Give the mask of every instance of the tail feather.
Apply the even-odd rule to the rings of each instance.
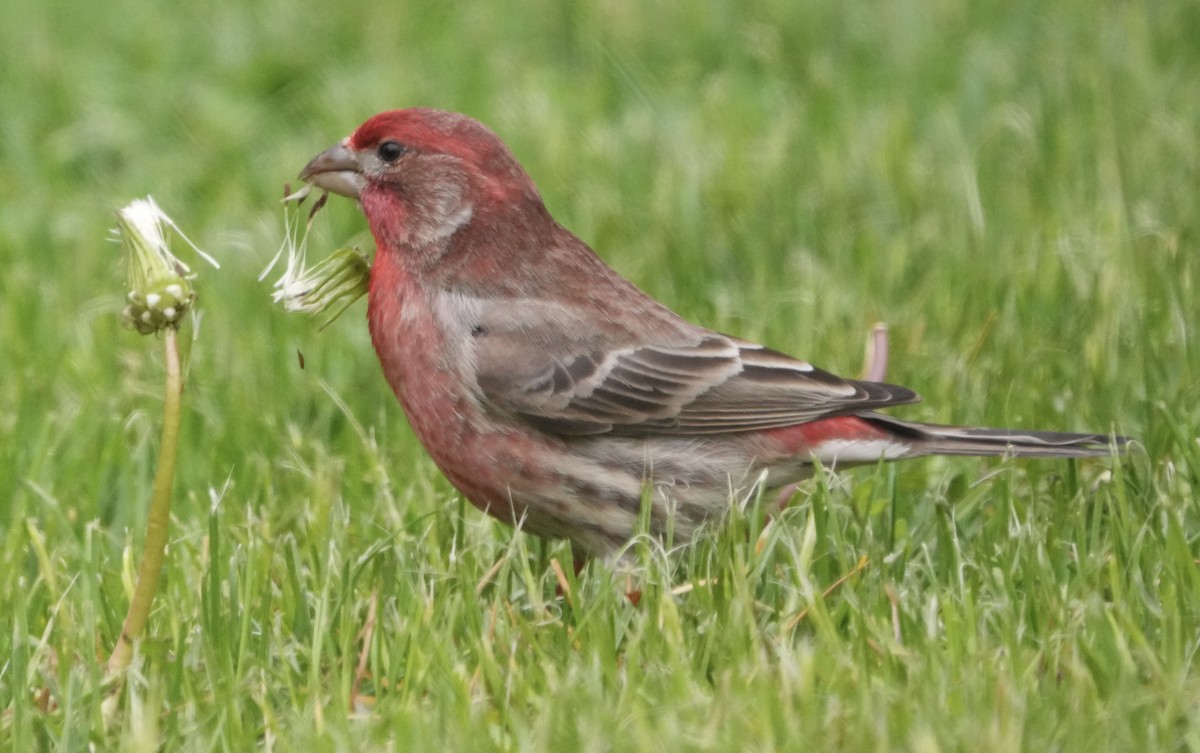
[[[992,456],[1011,456],[1057,458],[1076,458],[1110,456],[1124,451],[1130,438],[1093,433],[1076,433],[949,426],[903,421],[885,415],[872,413],[860,415],[864,419],[911,441],[912,456],[929,455]]]

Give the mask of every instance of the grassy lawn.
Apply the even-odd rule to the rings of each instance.
[[[7,750],[608,750],[1111,751],[1200,749],[1200,507],[1200,4],[933,0],[708,2],[295,3],[223,0],[186,4],[49,0],[9,4],[0,31],[0,742]],[[377,111],[411,104],[463,111],[494,127],[536,179],[551,211],[626,275],[688,317],[852,376],[862,368],[865,333],[880,319],[891,326],[891,380],[918,389],[927,401],[899,415],[942,422],[1121,432],[1141,440],[1129,458],[1086,462],[935,459],[821,475],[769,524],[755,504],[685,551],[637,542],[639,606],[625,600],[627,572],[595,562],[558,598],[555,565],[570,562],[568,547],[519,535],[473,511],[438,474],[411,434],[371,351],[361,302],[325,331],[274,306],[258,275],[284,236],[278,197],[308,159]],[[200,319],[193,328],[170,546],[158,600],[111,727],[103,726],[102,662],[119,635],[141,548],[159,430],[163,367],[157,342],[120,328],[124,281],[109,233],[115,209],[148,192],[223,268],[197,264]],[[350,241],[371,249],[364,220],[348,200],[330,200],[310,241],[319,254]]]

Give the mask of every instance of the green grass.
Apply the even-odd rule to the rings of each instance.
[[[1196,3],[952,2],[565,3],[546,1],[483,4],[215,2],[17,2],[0,25],[0,673],[0,742],[6,749],[267,750],[1199,750],[1200,514],[1200,340],[1200,7]],[[855,374],[871,323],[890,323],[893,379],[927,397],[903,416],[950,422],[1119,431],[1139,438],[1141,451],[1119,462],[1011,462],[935,459],[829,476],[803,488],[795,506],[764,529],[757,509],[743,510],[695,547],[665,558],[655,546],[640,547],[640,606],[624,600],[625,574],[594,564],[560,600],[551,561],[568,562],[567,548],[518,535],[469,509],[424,456],[379,373],[358,304],[326,332],[273,306],[257,276],[282,239],[281,188],[309,158],[378,110],[417,104],[465,111],[494,127],[535,177],[552,212],[640,285],[692,319]],[[123,280],[107,232],[117,207],[149,192],[224,268],[201,270],[170,545],[162,588],[113,730],[101,727],[101,663],[119,633],[143,532],[160,417],[162,370],[156,344],[119,328]],[[314,248],[371,242],[353,205],[337,200],[318,218]],[[363,644],[368,675],[355,690]]]

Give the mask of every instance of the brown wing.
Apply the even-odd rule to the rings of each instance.
[[[513,414],[545,432],[566,436],[608,434],[628,436],[720,434],[783,427],[830,416],[919,401],[919,396],[907,388],[879,383],[846,380],[766,347],[701,330],[693,342],[668,345],[648,345],[551,355],[526,347],[521,354],[506,352],[502,358],[484,356],[479,359],[478,381],[485,398],[500,410]]]

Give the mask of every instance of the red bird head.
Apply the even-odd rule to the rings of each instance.
[[[301,172],[299,178],[322,189],[359,200],[376,236],[390,246],[428,247],[446,239],[481,215],[525,204],[542,205],[536,187],[504,143],[484,125],[464,115],[422,108],[383,112],[365,121],[350,136],[315,157]]]

